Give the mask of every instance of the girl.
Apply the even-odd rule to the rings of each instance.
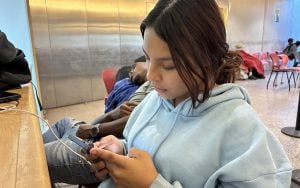
[[[233,52],[228,52],[225,28],[217,5],[214,0],[159,0],[154,8],[142,23],[140,28],[143,36],[143,48],[148,64],[147,78],[152,82],[155,90],[148,95],[139,106],[135,108],[123,132],[125,139],[121,141],[112,136],[105,137],[91,149],[88,159],[95,162],[91,167],[97,177],[103,177],[108,173],[110,178],[101,183],[99,187],[126,187],[130,188],[155,187],[185,187],[189,188],[238,187],[246,188],[251,187],[289,187],[291,178],[291,165],[280,143],[265,127],[251,106],[247,92],[242,88],[233,83],[238,72],[241,58]]]

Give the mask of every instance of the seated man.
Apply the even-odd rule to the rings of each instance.
[[[133,93],[146,81],[147,67],[145,56],[140,56],[142,57],[137,58],[134,63],[130,72],[129,73],[129,78],[126,78],[116,82],[112,90],[109,94],[107,98],[105,110],[105,114],[106,113],[112,110],[117,107],[121,104],[128,99],[129,96]]]
[[[52,128],[55,133],[61,140],[79,154],[81,150],[81,148],[67,138],[71,134],[76,135],[84,139],[93,138],[89,140],[93,142],[98,140],[103,136],[109,135],[111,134],[121,138],[123,130],[130,114],[137,104],[143,100],[145,96],[153,90],[151,83],[147,81],[132,95],[128,98],[130,99],[115,109],[96,118],[92,123],[92,125],[86,125],[85,122],[74,120],[76,119],[65,118],[59,121],[52,126]],[[43,138],[46,154],[48,166],[51,182],[54,183],[62,182],[70,184],[89,184],[102,182],[100,178],[99,180],[90,170],[89,165],[82,159],[71,152],[55,138],[50,129],[43,134]],[[92,131],[95,127],[97,130],[97,135]]]

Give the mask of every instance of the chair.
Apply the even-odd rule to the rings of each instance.
[[[273,83],[273,87],[276,87],[277,85],[277,77],[279,73],[285,73],[288,81],[289,90],[290,92],[290,81],[291,77],[293,77],[295,86],[296,88],[296,83],[294,75],[295,70],[292,68],[288,68],[287,69],[286,64],[282,64],[287,62],[283,61],[281,61],[279,57],[276,53],[271,53],[270,56],[272,64],[271,72],[268,80],[266,88],[268,89],[268,86],[271,79],[273,73],[275,73],[275,75]],[[290,75],[288,74],[291,73]]]
[[[260,60],[262,63],[264,67],[264,70],[269,70],[271,69],[270,66],[271,68],[270,64],[271,66],[271,61],[269,56],[269,52],[261,52],[260,55]]]
[[[113,88],[114,85],[116,80],[116,74],[118,70],[118,68],[107,68],[109,69],[105,69],[101,71],[101,75],[107,92],[107,94],[109,94]]]
[[[107,95],[112,91],[113,88],[116,81],[116,74],[118,70],[118,68],[107,68],[109,69],[104,69],[101,71],[101,75],[107,92]],[[107,96],[106,97],[104,99],[104,103],[106,106]]]
[[[287,55],[285,54],[278,54],[278,56],[281,62],[282,66],[287,67],[288,67],[289,59]],[[282,81],[283,79],[283,72],[282,74],[281,80],[281,84],[284,82]]]
[[[283,65],[287,66],[289,62],[289,59],[287,55],[285,54],[280,54],[278,55],[281,60]]]
[[[297,72],[296,81],[298,81],[299,83],[298,84],[298,88],[300,88],[300,82],[299,76],[300,72],[300,68],[298,65],[294,67],[290,67],[296,72]],[[293,61],[293,65],[295,65],[295,61]],[[287,60],[290,62],[290,59]]]

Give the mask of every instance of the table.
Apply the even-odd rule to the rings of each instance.
[[[10,188],[14,187],[27,188],[33,188],[37,187],[42,188],[51,188],[50,181],[42,138],[41,131],[38,118],[34,116],[24,112],[13,111],[5,112],[0,112],[0,139],[1,143],[0,150],[0,164],[1,168],[0,173],[0,187]],[[33,113],[37,113],[36,102],[32,88],[32,85],[23,86],[21,89],[12,90],[8,91],[21,94],[21,98],[19,101],[19,105],[15,108],[17,109],[29,111]],[[5,105],[8,103],[0,103],[0,107]]]

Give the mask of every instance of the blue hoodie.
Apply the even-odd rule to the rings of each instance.
[[[216,187],[231,188],[235,187],[248,188],[289,188],[291,180],[291,172],[292,168],[288,158],[282,146],[276,137],[272,133],[268,131],[251,106],[246,90],[234,84],[224,84],[215,88],[211,93],[211,97],[202,104],[196,110],[191,108],[192,102],[189,98],[174,107],[171,101],[165,99],[159,96],[156,91],[151,92],[133,112],[125,128],[124,133],[127,149],[134,147],[147,151],[151,156],[157,170],[159,174],[151,186],[151,188],[173,187],[202,188],[212,188]],[[113,187],[113,181],[108,181],[101,184],[100,187]]]

